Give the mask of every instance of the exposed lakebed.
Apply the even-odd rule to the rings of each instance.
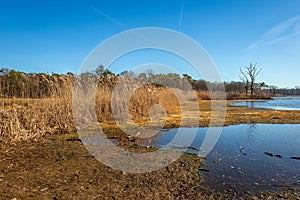
[[[278,124],[243,124],[224,127],[216,144],[210,153],[206,155],[205,165],[199,170],[204,180],[202,184],[217,192],[237,192],[241,194],[248,192],[254,192],[268,190],[275,190],[284,187],[291,187],[300,188],[300,160],[296,160],[300,158],[300,125],[296,125],[286,124],[282,125]],[[171,129],[160,134],[152,144],[157,147],[166,148],[197,154],[201,154],[199,150],[203,142],[209,128],[180,128],[178,129]],[[186,142],[180,143],[180,141],[193,140],[193,142],[186,148]],[[177,131],[185,133],[183,137],[176,135]]]

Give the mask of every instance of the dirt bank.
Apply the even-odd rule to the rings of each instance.
[[[22,142],[6,144],[0,144],[0,198],[3,199],[228,199],[241,194],[213,194],[206,188],[200,185],[201,180],[197,171],[201,165],[201,159],[193,155],[185,154],[178,160],[169,166],[158,171],[142,174],[128,174],[112,169],[101,163],[91,156],[74,134],[50,136],[37,141],[29,142]],[[278,198],[289,199],[300,199],[300,194],[298,190],[285,188],[284,190],[278,193],[249,194],[249,199],[274,199]]]
[[[200,199],[204,199],[212,195],[201,192],[198,186],[200,179],[197,173],[197,168],[201,164],[200,159],[192,155],[185,155],[169,166],[158,171],[144,174],[128,174],[109,168],[92,157],[80,142],[76,140],[69,140],[68,137],[54,136],[34,142],[21,142],[13,144],[0,144],[0,199],[107,199],[191,199],[195,198]]]

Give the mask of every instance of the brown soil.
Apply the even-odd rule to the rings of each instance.
[[[74,139],[70,140],[68,136],[64,137],[58,136],[50,136],[52,137],[33,142],[20,142],[13,144],[0,144],[0,199],[108,199],[191,199],[195,198],[200,199],[204,199],[213,196],[205,192],[201,192],[198,184],[200,180],[197,174],[197,168],[201,163],[200,158],[192,155],[185,154],[177,161],[165,168],[154,172],[143,174],[128,174],[109,168],[95,159],[78,140]]]
[[[59,135],[47,137],[41,140],[4,144],[0,144],[0,198],[3,199],[222,199],[237,198],[236,194],[213,194],[206,188],[200,185],[201,181],[199,175],[198,170],[201,165],[201,159],[193,155],[185,154],[179,159],[167,167],[158,171],[141,174],[127,174],[110,168],[96,160],[85,148],[78,139],[74,133],[67,135]],[[274,193],[249,194],[249,199],[300,199],[300,192],[294,189],[285,188],[282,192]]]

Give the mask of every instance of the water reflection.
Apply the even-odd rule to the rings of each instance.
[[[300,96],[288,96],[286,97],[274,97],[273,100],[263,101],[245,101],[235,102],[231,105],[238,106],[246,106],[252,108],[264,108],[268,109],[285,110],[300,110]]]
[[[222,134],[213,150],[207,155],[207,159],[205,169],[209,169],[209,172],[201,172],[201,176],[206,180],[202,183],[207,185],[216,191],[223,192],[227,190],[243,193],[247,191],[251,191],[276,189],[282,186],[288,186],[299,187],[300,183],[300,161],[290,158],[300,156],[300,151],[299,147],[300,141],[300,125],[291,125],[287,124],[283,125],[257,124],[243,124],[241,125],[230,126],[224,128]],[[186,150],[191,153],[198,153],[208,128],[199,128],[191,147]],[[171,130],[158,137],[154,145],[161,147],[168,143],[175,130]],[[168,147],[176,150],[180,149],[180,142],[173,146],[169,145]],[[275,155],[281,156],[271,156],[264,153],[269,152]],[[188,134],[189,129],[194,128],[182,128]]]

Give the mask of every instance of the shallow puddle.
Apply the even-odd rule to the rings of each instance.
[[[254,192],[265,190],[273,190],[288,186],[300,188],[300,160],[298,160],[300,156],[300,125],[294,125],[286,124],[282,125],[276,124],[244,124],[224,127],[221,134],[212,150],[206,157],[205,166],[200,171],[201,175],[204,179],[203,185],[208,186],[216,192],[235,192],[239,193]],[[201,154],[200,148],[207,133],[208,128],[180,128],[161,132],[151,144],[161,148],[168,148],[180,151],[184,151],[196,154]]]

